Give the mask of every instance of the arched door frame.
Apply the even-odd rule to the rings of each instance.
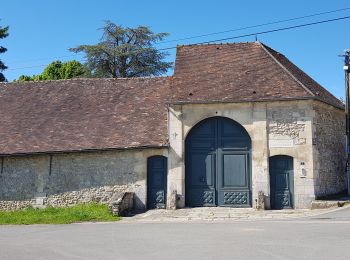
[[[191,145],[194,131],[214,119],[217,124],[215,141],[216,142],[215,151],[215,170],[214,174],[215,190],[216,196],[212,202],[202,206],[212,206],[217,205],[235,207],[251,207],[252,203],[252,158],[251,154],[252,146],[252,141],[248,132],[241,124],[230,118],[219,116],[206,118],[198,122],[187,132],[184,142],[185,152],[185,198],[187,206],[192,206],[190,201],[192,198],[190,193],[190,189],[191,184],[189,184],[192,173],[190,173],[191,162],[190,157],[193,149],[193,145]],[[223,171],[230,167],[232,172],[235,161],[238,163],[238,167],[245,167],[245,182],[247,186],[245,189],[232,186],[229,188],[225,187]],[[224,136],[222,131],[223,131],[223,124],[230,124],[231,130],[238,131],[239,135],[235,136]],[[224,157],[218,157],[222,155],[225,156],[226,153],[228,159],[231,155],[231,163],[224,163]],[[231,141],[232,145],[225,148],[224,139]],[[209,189],[207,194],[203,195],[211,197],[213,189]],[[219,191],[219,178],[222,183],[222,190]],[[242,144],[238,145],[240,140],[244,140],[246,142],[242,147]],[[241,156],[246,156],[243,158],[238,158]],[[232,204],[227,203],[231,200]],[[219,139],[221,143],[218,145]],[[245,197],[247,201],[244,203]],[[244,165],[241,164],[244,160]],[[235,148],[235,141],[237,146]],[[197,136],[196,138],[202,138]],[[236,177],[230,177],[233,179]]]

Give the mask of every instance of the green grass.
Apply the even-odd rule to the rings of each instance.
[[[44,209],[40,209],[28,208],[23,210],[8,212],[0,212],[0,225],[13,224],[17,225],[24,224],[66,224],[78,222],[93,221],[99,222],[114,221],[120,220],[120,217],[113,216],[109,210],[107,205],[105,205],[94,203],[88,203],[84,204],[79,204],[72,207],[59,207],[61,208],[48,207]]]

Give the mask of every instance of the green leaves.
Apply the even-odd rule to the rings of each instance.
[[[1,27],[0,25],[0,39],[6,38],[9,34],[8,32],[9,28],[8,26],[4,27]],[[6,80],[6,79],[2,72],[3,70],[7,69],[7,67],[0,59],[0,82],[2,82]],[[3,53],[7,51],[6,47],[0,46],[0,53]]]
[[[79,47],[68,49],[73,52],[83,52],[87,61],[85,65],[88,69],[91,75],[95,77],[131,77],[154,76],[160,75],[164,73],[172,66],[172,62],[164,62],[163,60],[168,54],[159,51],[152,45],[169,35],[166,33],[153,33],[147,26],[140,26],[136,28],[123,27],[115,24],[107,20],[103,29],[103,34],[99,43],[95,45],[79,45]]]
[[[48,80],[69,79],[74,78],[88,76],[88,74],[87,70],[84,65],[77,61],[74,60],[72,61],[63,62],[59,61],[55,61],[48,65],[40,75],[33,75],[32,77],[25,75],[21,75],[18,79],[17,81],[29,81]]]
[[[46,67],[41,75],[42,79],[45,80],[53,80],[62,79],[62,75],[63,73],[61,72],[62,68],[62,62],[60,61],[54,61]]]

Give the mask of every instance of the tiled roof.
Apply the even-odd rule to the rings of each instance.
[[[0,83],[0,155],[108,149],[117,149],[167,146],[167,103],[239,102],[299,99],[317,99],[342,109],[343,104],[282,55],[257,41],[256,43],[182,46],[177,49],[174,77],[119,79],[83,79],[31,82]]]
[[[282,54],[265,45],[261,44],[277,61],[280,65],[306,88],[310,91],[315,98],[339,108],[343,109],[344,105],[339,99],[334,96],[308,75],[294,64],[287,58]]]
[[[205,102],[209,101],[230,102],[276,100],[315,98],[337,107],[342,108],[343,104],[336,98],[288,60],[287,58],[259,42],[248,43],[182,46],[178,47],[175,65],[175,69],[171,93],[173,102]]]
[[[65,151],[91,150],[100,149],[144,147],[159,147],[167,144],[167,110],[165,102],[167,96],[169,82],[168,78],[155,78],[141,79],[82,79],[34,82],[14,83],[1,85],[0,90],[0,154],[11,154]]]

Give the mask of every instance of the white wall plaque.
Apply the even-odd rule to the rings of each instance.
[[[294,145],[294,143],[292,139],[271,139],[273,140],[269,140],[269,147],[274,148],[280,148],[293,147]]]

